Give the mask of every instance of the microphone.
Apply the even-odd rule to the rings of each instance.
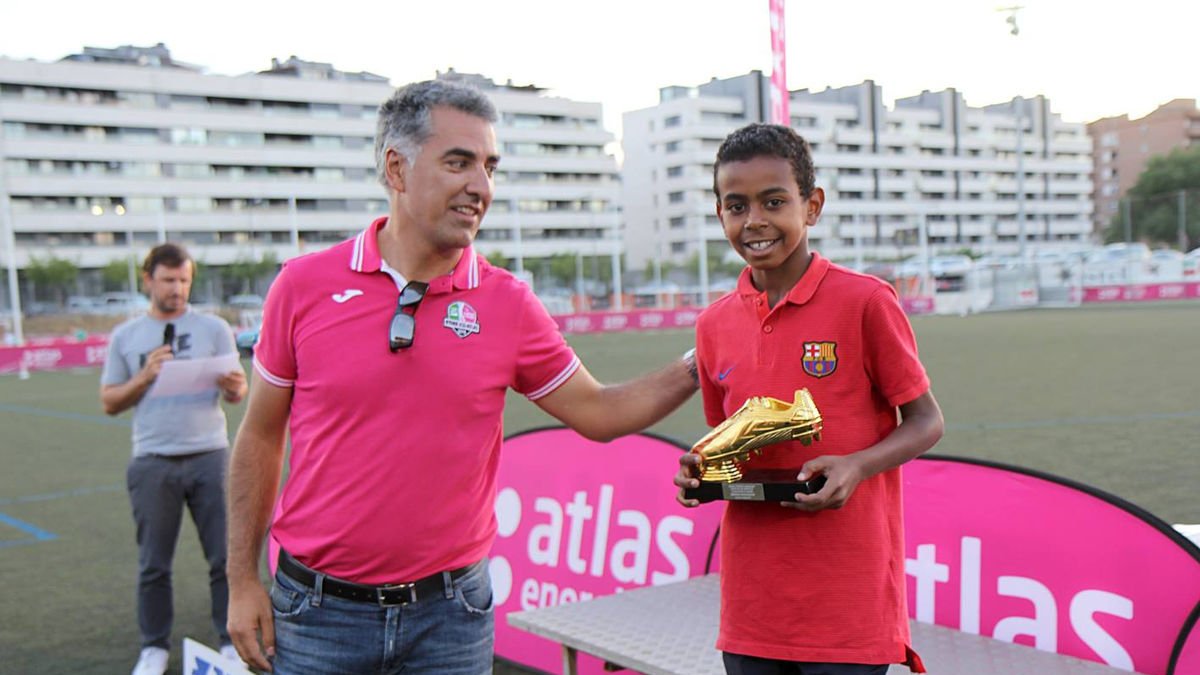
[[[175,327],[173,323],[167,323],[164,328],[163,341],[163,345],[173,348],[173,344],[175,337]]]

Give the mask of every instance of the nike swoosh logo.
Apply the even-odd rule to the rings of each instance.
[[[363,295],[363,291],[356,289],[346,289],[345,291],[339,294],[334,294],[331,296],[334,301],[340,304],[344,303],[353,298]]]
[[[718,380],[723,381],[730,373],[736,366],[732,366],[721,372],[718,375]]]

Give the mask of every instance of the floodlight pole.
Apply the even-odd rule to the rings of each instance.
[[[1018,95],[1014,100],[1016,132],[1016,148],[1017,160],[1016,164],[1018,239],[1018,257],[1023,260],[1026,253],[1026,226],[1025,203],[1026,196],[1024,182],[1025,178],[1023,137],[1024,133],[1024,98]],[[1019,28],[1017,22],[1017,13],[1024,7],[1017,5],[997,8],[998,12],[1007,12],[1006,22],[1010,25],[1010,34],[1015,37],[1019,35]]]
[[[0,218],[4,218],[4,231],[7,253],[8,281],[10,308],[12,314],[13,334],[17,346],[24,346],[22,315],[16,255],[15,225],[13,218],[8,190],[6,160],[4,150],[5,136],[2,123],[0,126]],[[0,110],[0,122],[3,120],[2,108]]]
[[[702,216],[697,219],[699,221],[698,228],[698,271],[700,291],[701,295],[698,305],[700,307],[706,307],[708,303],[709,289],[708,264],[708,248],[705,228],[706,226],[706,219]]]
[[[1026,248],[1025,178],[1023,141],[1024,131],[1024,98],[1018,95],[1015,100],[1017,110],[1016,119],[1016,151],[1017,155],[1016,170],[1017,197],[1018,239],[1018,254],[1021,259],[1025,260]]]
[[[1181,252],[1187,252],[1189,243],[1186,228],[1186,189],[1181,189],[1178,194],[1179,201],[1178,216],[1178,242]]]

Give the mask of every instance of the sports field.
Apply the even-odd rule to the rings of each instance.
[[[985,458],[1040,469],[1099,487],[1143,507],[1169,522],[1200,522],[1200,393],[1200,303],[1181,303],[1030,311],[965,317],[921,317],[914,320],[922,353],[947,420],[947,434],[934,452]],[[127,673],[138,651],[134,617],[135,548],[123,473],[128,457],[129,415],[108,419],[100,411],[96,370],[35,374],[28,380],[0,376],[0,588],[4,588],[0,626],[0,673]],[[690,331],[573,337],[572,341],[586,364],[601,380],[624,379],[675,357],[693,342]],[[186,634],[212,644],[203,561],[193,528],[186,524],[177,556],[175,645]],[[697,398],[654,430],[689,443],[705,431]],[[513,398],[506,420],[509,433],[554,422],[524,400]],[[230,408],[231,434],[244,407]],[[181,656],[176,648],[171,665],[177,673]],[[664,476],[664,490],[671,490],[671,476]]]

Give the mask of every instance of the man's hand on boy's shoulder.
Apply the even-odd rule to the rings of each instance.
[[[801,481],[811,480],[814,476],[823,475],[826,481],[823,487],[814,494],[797,494],[795,503],[781,501],[782,506],[807,511],[818,511],[828,509],[839,509],[846,504],[865,475],[861,461],[853,455],[840,456],[834,455],[825,455],[810,460],[803,465],[797,479]]]

